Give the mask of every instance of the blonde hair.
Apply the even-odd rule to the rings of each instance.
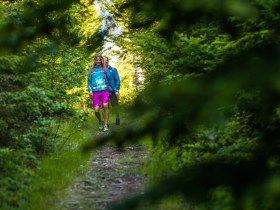
[[[101,66],[102,66],[106,65],[104,64],[104,60],[102,54],[98,53],[96,53],[94,57],[93,63],[92,67],[96,66],[95,65],[96,58],[100,57],[101,61]]]
[[[103,56],[103,58],[106,58],[109,62],[109,58],[107,56]]]

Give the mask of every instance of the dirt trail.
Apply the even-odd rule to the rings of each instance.
[[[121,150],[109,146],[105,146],[97,151],[94,152],[90,168],[82,177],[77,179],[73,185],[67,190],[67,199],[61,203],[62,209],[69,210],[75,210],[79,209],[90,210],[102,210],[110,207],[123,199],[145,191],[144,184],[145,179],[143,174],[141,174],[141,170],[145,156],[146,156],[144,148],[142,146],[133,145],[127,146]]]

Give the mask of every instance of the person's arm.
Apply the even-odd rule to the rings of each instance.
[[[93,92],[92,87],[92,77],[91,79],[92,75],[90,73],[90,69],[88,72],[88,90],[90,95],[92,95]]]
[[[120,78],[118,72],[118,71],[115,67],[114,70],[115,68],[114,74],[115,86],[117,93],[119,91],[120,87]]]

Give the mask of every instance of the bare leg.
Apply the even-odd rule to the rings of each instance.
[[[104,119],[104,125],[108,125],[108,114],[109,116],[108,111],[108,103],[103,103],[103,107]]]
[[[99,123],[101,123],[101,116],[99,111],[99,107],[97,106],[98,107],[94,107],[95,113],[96,118],[98,119]]]
[[[104,106],[102,104],[102,115],[104,119]]]

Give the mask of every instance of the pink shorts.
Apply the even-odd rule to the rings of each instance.
[[[93,107],[98,107],[102,105],[100,104],[107,103],[109,102],[109,91],[107,90],[102,90],[104,91],[99,91],[93,92],[92,98],[93,102]]]

